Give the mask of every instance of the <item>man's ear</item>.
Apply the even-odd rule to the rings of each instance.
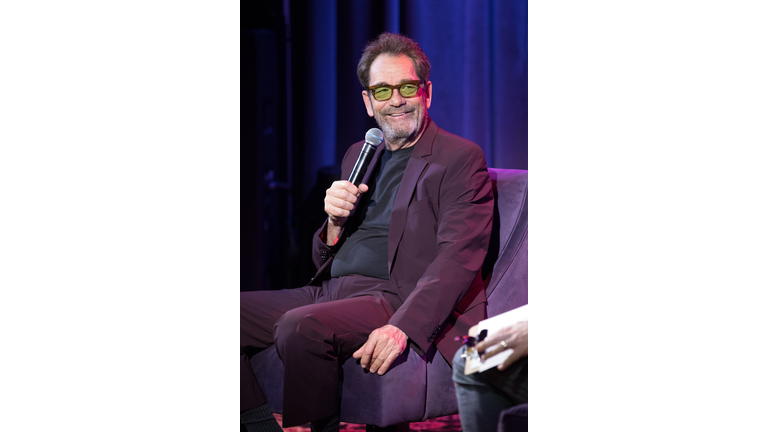
[[[374,113],[371,99],[369,98],[369,94],[367,90],[362,90],[362,95],[367,112],[369,116],[370,117],[374,117]]]
[[[425,91],[426,97],[425,102],[427,109],[429,109],[431,105],[432,91],[432,85],[431,81],[428,81],[425,86]]]

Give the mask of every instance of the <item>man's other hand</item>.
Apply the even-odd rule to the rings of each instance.
[[[393,325],[386,325],[375,330],[370,334],[367,342],[353,354],[353,358],[362,360],[359,362],[363,368],[368,370],[372,373],[377,373],[382,376],[388,369],[392,363],[405,349],[407,345],[407,337],[405,333]]]

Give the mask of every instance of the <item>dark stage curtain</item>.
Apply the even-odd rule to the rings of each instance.
[[[300,127],[306,131],[301,137],[305,151],[303,157],[305,173],[314,173],[322,166],[338,164],[351,143],[361,140],[367,129],[377,125],[366,114],[360,94],[361,88],[356,76],[356,65],[365,44],[383,31],[401,33],[416,40],[432,62],[433,101],[430,115],[443,129],[474,141],[483,148],[489,167],[527,169],[527,0],[463,0],[373,1],[327,0],[323,1],[291,2],[291,31],[296,52],[304,54],[303,65],[294,68],[295,86],[301,88],[295,99],[303,120]],[[305,179],[305,185],[311,188],[315,176]]]
[[[365,45],[383,31],[405,34],[418,42],[432,63],[433,102],[429,114],[442,129],[474,141],[483,149],[489,167],[527,169],[527,0],[313,0],[261,0],[242,4],[241,46],[242,68],[241,72],[242,200],[242,290],[286,288],[304,285],[315,270],[309,256],[309,239],[325,218],[322,201],[325,189],[340,176],[340,161],[351,144],[362,139],[367,129],[378,126],[365,110],[355,68]]]

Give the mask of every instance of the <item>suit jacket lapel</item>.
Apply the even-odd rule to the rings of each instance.
[[[419,179],[428,165],[428,158],[432,153],[432,146],[437,133],[438,127],[429,118],[427,127],[421,138],[415,145],[405,170],[396,196],[391,215],[388,239],[388,271],[391,278],[392,265],[396,252],[405,228],[408,206],[415,190]]]

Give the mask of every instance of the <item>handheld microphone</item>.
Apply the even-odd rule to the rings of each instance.
[[[376,147],[383,142],[384,137],[382,131],[377,128],[370,128],[365,135],[365,143],[350,175],[349,182],[353,183],[356,187],[360,184],[364,176],[368,166],[372,159],[375,152]]]

